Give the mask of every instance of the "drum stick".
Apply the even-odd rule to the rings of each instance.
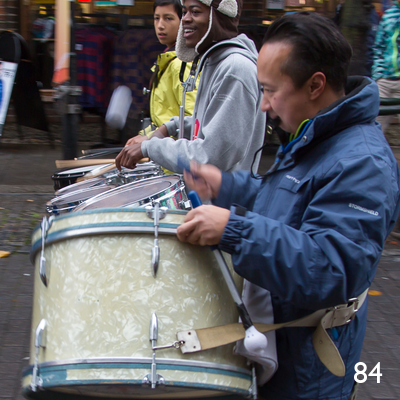
[[[118,152],[122,151],[124,147],[116,147],[114,148],[108,148],[94,149],[82,150],[82,153],[84,156],[89,155],[95,155],[98,153],[109,153]]]
[[[109,164],[115,163],[115,159],[83,159],[81,160],[57,160],[55,161],[57,169],[58,168],[68,168],[81,167],[94,165]],[[149,158],[142,158],[136,163],[142,163],[150,161]]]
[[[108,166],[94,172],[95,171],[91,171],[87,173],[83,176],[82,177],[78,177],[76,180],[77,183],[83,181],[97,177],[111,170],[116,168],[115,163],[109,165]]]
[[[255,328],[250,316],[245,305],[242,300],[229,269],[220,249],[216,246],[210,246],[217,260],[220,270],[227,285],[229,291],[237,307],[238,312],[243,324],[246,333],[244,341],[244,346],[249,352],[256,353],[262,352],[267,346],[268,342],[266,336],[260,332]],[[193,191],[189,191],[188,196],[194,209],[202,204],[197,192]]]

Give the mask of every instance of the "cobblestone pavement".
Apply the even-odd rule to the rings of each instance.
[[[5,258],[0,258],[0,399],[23,399],[21,393],[21,371],[24,366],[28,365],[32,304],[34,269],[29,260],[30,240],[31,231],[41,219],[45,202],[49,199],[49,194],[33,193],[0,194],[0,250],[7,251],[12,254]]]
[[[37,225],[44,214],[45,204],[52,196],[52,183],[49,177],[54,171],[54,162],[39,173],[44,176],[39,179],[35,174],[42,157],[28,152],[21,157],[30,180],[20,176],[15,161],[19,153],[7,159],[10,154],[7,150],[0,150],[0,251],[7,251],[11,253],[8,257],[0,258],[0,400],[22,400],[21,389],[21,369],[29,364],[29,351],[34,269],[29,260],[30,238],[33,227]],[[361,359],[366,365],[368,374],[380,361],[381,382],[377,383],[377,378],[370,375],[365,383],[360,384],[358,400],[400,400],[400,240],[391,237],[388,241],[369,295],[368,325]],[[10,177],[4,176],[8,166]],[[52,153],[49,157],[58,158],[57,154]]]

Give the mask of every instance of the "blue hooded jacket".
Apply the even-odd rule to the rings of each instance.
[[[232,174],[224,173],[220,193],[214,204],[231,210],[230,218],[220,242],[220,248],[231,254],[236,272],[249,281],[271,291],[275,323],[290,321],[310,314],[316,310],[345,303],[351,298],[359,295],[369,287],[375,275],[386,237],[393,227],[399,211],[399,170],[392,152],[375,119],[379,109],[378,86],[370,78],[354,77],[349,79],[346,96],[320,112],[304,129],[298,138],[279,151],[276,163],[263,179],[258,180],[243,171]],[[320,361],[313,347],[312,336],[315,328],[286,328],[276,331],[279,368],[275,375],[260,391],[261,396],[269,400],[348,400],[354,383],[354,366],[359,360],[366,327],[367,300],[359,311],[354,321],[330,333],[342,356],[347,373],[343,378],[332,375]],[[247,209],[247,213],[235,212],[234,203]]]

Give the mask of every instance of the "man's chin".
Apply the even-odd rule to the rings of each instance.
[[[185,38],[185,41],[187,48],[192,49],[194,49],[196,47],[197,43],[193,44],[190,40],[189,43]]]

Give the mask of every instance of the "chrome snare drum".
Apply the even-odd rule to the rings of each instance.
[[[217,263],[209,247],[195,246],[178,242],[175,229],[184,221],[186,211],[168,209],[166,214],[158,214],[159,220],[157,232],[160,258],[156,275],[150,263],[155,235],[155,207],[151,210],[117,208],[71,213],[42,222],[42,228],[35,229],[32,239],[31,261],[35,264],[33,307],[30,352],[30,364],[23,372],[23,392],[28,397],[48,399],[52,391],[54,398],[69,395],[90,396],[111,399],[182,399],[249,395],[252,382],[251,372],[244,358],[233,354],[233,343],[201,352],[184,354],[176,344],[178,331],[231,324],[238,322],[238,314]],[[240,278],[233,273],[236,282],[240,287]]]
[[[184,183],[179,175],[164,175],[166,176],[157,177],[144,180],[138,182],[134,182],[121,186],[89,199],[74,209],[74,211],[78,211],[114,207],[128,207],[132,208],[143,207],[155,201],[159,202],[161,206],[167,207],[171,209],[191,209],[190,202],[187,197]]]
[[[50,214],[58,215],[64,213],[69,212],[73,210],[82,203],[90,198],[108,191],[116,187],[112,185],[100,185],[98,186],[94,186],[71,192],[54,198],[46,203],[46,211]]]
[[[144,179],[146,179],[164,174],[161,167],[152,162],[148,162],[146,163],[140,164],[134,169],[129,169],[123,168],[121,172],[116,168],[103,173],[102,170],[107,168],[111,164],[101,166],[90,171],[90,173],[97,176],[93,178],[78,182],[60,189],[55,192],[56,197],[79,190],[82,190],[93,186],[102,185],[111,186],[110,189],[117,186]]]

